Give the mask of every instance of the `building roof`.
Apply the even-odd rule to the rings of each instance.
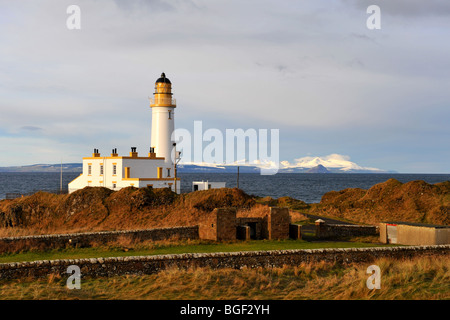
[[[414,223],[410,222],[394,221],[383,221],[383,223],[399,225],[405,225],[421,227],[436,228],[450,228],[450,226],[448,225],[438,225],[432,224]]]
[[[166,83],[171,84],[170,80],[167,77],[166,79],[165,73],[162,73],[160,78],[157,79],[156,83]]]

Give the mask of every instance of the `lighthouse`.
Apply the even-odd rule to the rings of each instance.
[[[172,85],[169,79],[162,73],[160,78],[157,79],[155,85],[155,91],[152,98],[150,100],[150,106],[152,110],[151,146],[158,157],[163,157],[165,160],[166,167],[173,167],[173,160],[172,151],[173,147],[172,134],[174,130],[174,122],[176,103],[175,99],[172,98]]]
[[[149,100],[152,113],[151,146],[148,154],[139,154],[136,147],[131,147],[130,155],[119,156],[117,148],[113,148],[110,156],[101,155],[99,149],[95,148],[92,156],[83,158],[83,173],[68,184],[69,193],[86,187],[104,187],[116,190],[127,187],[134,187],[169,188],[176,193],[180,193],[180,179],[176,174],[176,168],[172,154],[173,145],[172,136],[174,129],[174,112],[176,103],[172,96],[170,81],[163,72],[156,82],[154,96]]]

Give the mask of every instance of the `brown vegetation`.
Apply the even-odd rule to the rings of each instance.
[[[187,270],[169,269],[153,275],[131,275],[102,278],[82,278],[81,290],[69,290],[66,286],[66,278],[53,276],[40,280],[25,278],[0,282],[1,299],[8,299],[145,299],[181,299],[212,299],[216,300],[225,299],[230,300],[247,299],[256,300],[261,299],[290,300],[303,299],[314,300],[323,299],[342,300],[379,299],[386,300],[419,299],[448,300],[450,296],[448,285],[450,278],[449,265],[450,261],[447,256],[437,260],[431,257],[417,257],[406,260],[378,259],[373,263],[381,268],[381,289],[368,289],[366,283],[368,276],[366,272],[368,265],[364,263],[354,263],[344,266],[340,264],[325,262],[301,264],[295,267],[263,268],[252,269],[244,268],[240,270],[226,269],[213,270],[208,268],[195,268]]]
[[[291,221],[299,221],[307,219],[303,214],[308,213],[339,218],[357,222],[373,224],[383,221],[395,220],[439,224],[450,224],[450,181],[432,185],[422,181],[414,181],[403,184],[393,178],[366,190],[356,188],[329,192],[324,195],[320,203],[309,205],[302,201],[287,197],[275,199],[269,197],[261,198],[253,197],[236,188],[215,189],[178,195],[167,189],[136,188],[130,187],[115,191],[100,187],[87,187],[68,195],[59,195],[43,192],[39,192],[29,196],[12,200],[0,200],[0,236],[17,236],[21,235],[135,229],[196,225],[216,207],[238,207],[238,217],[262,217],[267,214],[270,206],[289,207],[290,211]]]
[[[429,184],[423,181],[413,181],[406,183],[402,183],[394,179],[389,179],[388,181],[377,184],[367,190],[356,188],[352,188],[339,191],[334,191],[326,193],[322,198],[320,203],[312,205],[311,213],[346,219],[358,222],[371,224],[383,221],[403,221],[444,225],[450,224],[450,181],[434,184]]]
[[[218,207],[235,207],[247,214],[262,215],[264,211],[260,208],[252,212],[253,208],[256,204],[255,200],[241,190],[224,188],[178,195],[167,189],[136,188],[132,187],[125,188],[115,192],[107,188],[95,187],[87,187],[68,195],[59,195],[43,192],[39,192],[33,195],[13,200],[6,200],[0,201],[0,236],[13,236],[31,234],[38,234],[108,230],[134,229],[163,227],[196,225],[201,217]]]

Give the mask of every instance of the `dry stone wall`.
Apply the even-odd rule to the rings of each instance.
[[[169,239],[199,239],[198,226],[190,226],[186,227],[182,227],[160,228],[154,229],[134,230],[112,231],[81,233],[65,234],[43,235],[15,237],[0,238],[0,247],[3,251],[7,251],[8,246],[15,245],[20,245],[24,248],[29,247],[36,247],[43,246],[47,248],[63,248],[69,246],[89,246],[92,242],[101,243],[105,243],[118,240],[120,238],[127,238],[138,241],[150,240],[155,241]]]
[[[316,223],[316,236],[320,238],[334,238],[345,237],[362,236],[379,235],[379,226],[352,225],[336,224]]]
[[[327,249],[288,250],[220,253],[203,253],[143,256],[58,260],[0,264],[0,279],[17,279],[23,277],[45,277],[51,274],[57,274],[68,278],[67,269],[70,265],[77,265],[81,270],[81,277],[115,276],[129,274],[152,274],[171,267],[182,269],[193,267],[228,268],[239,269],[245,267],[251,268],[264,267],[280,267],[284,265],[294,266],[303,263],[323,261],[336,262],[345,264],[355,262],[371,262],[378,258],[408,259],[417,256],[441,256],[450,254],[450,245],[437,245],[433,246],[413,246],[391,247]]]

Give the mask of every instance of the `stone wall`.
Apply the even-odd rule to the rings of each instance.
[[[321,238],[338,238],[342,237],[365,236],[374,235],[379,236],[379,226],[352,225],[336,224],[327,224],[323,222],[316,222],[316,237]]]
[[[236,224],[239,226],[248,226],[252,225],[254,228],[254,233],[253,238],[256,239],[261,239],[263,238],[263,234],[262,230],[264,222],[262,217],[238,217],[240,218],[236,218]]]
[[[217,212],[217,241],[223,241],[236,240],[236,208],[218,208],[218,209],[213,210]]]
[[[303,263],[323,261],[343,263],[369,263],[378,258],[407,259],[416,256],[434,256],[439,257],[450,254],[450,245],[438,245],[434,246],[413,246],[391,247],[327,249],[288,250],[243,252],[182,254],[145,256],[102,258],[58,260],[0,264],[0,279],[15,279],[27,277],[45,277],[51,274],[58,274],[64,278],[68,278],[67,267],[74,264],[81,268],[81,277],[112,276],[130,274],[152,274],[171,267],[182,269],[193,267],[228,268],[239,269],[245,267],[253,268],[262,267],[281,267],[285,265],[295,266]]]
[[[54,248],[63,248],[69,246],[90,246],[92,242],[102,244],[120,239],[129,239],[133,241],[139,241],[150,240],[154,241],[170,239],[199,239],[198,226],[189,226],[187,227],[179,227],[163,228],[139,230],[110,231],[82,233],[45,235],[28,236],[16,237],[0,238],[0,251],[7,252],[9,248],[13,246],[25,249],[37,247]]]
[[[230,240],[236,240],[236,208],[216,208],[201,220],[199,227],[199,235],[200,239],[213,240],[213,241]]]
[[[223,240],[227,241],[236,239],[237,226],[250,226],[251,239],[285,239],[289,238],[289,228],[290,218],[288,208],[271,207],[269,213],[263,217],[241,217],[237,218],[237,213],[236,208],[217,208],[202,219],[199,226],[199,235],[200,239],[219,241]]]
[[[267,218],[268,240],[279,239],[285,239],[289,238],[289,229],[290,219],[289,212],[288,208],[271,207]]]

